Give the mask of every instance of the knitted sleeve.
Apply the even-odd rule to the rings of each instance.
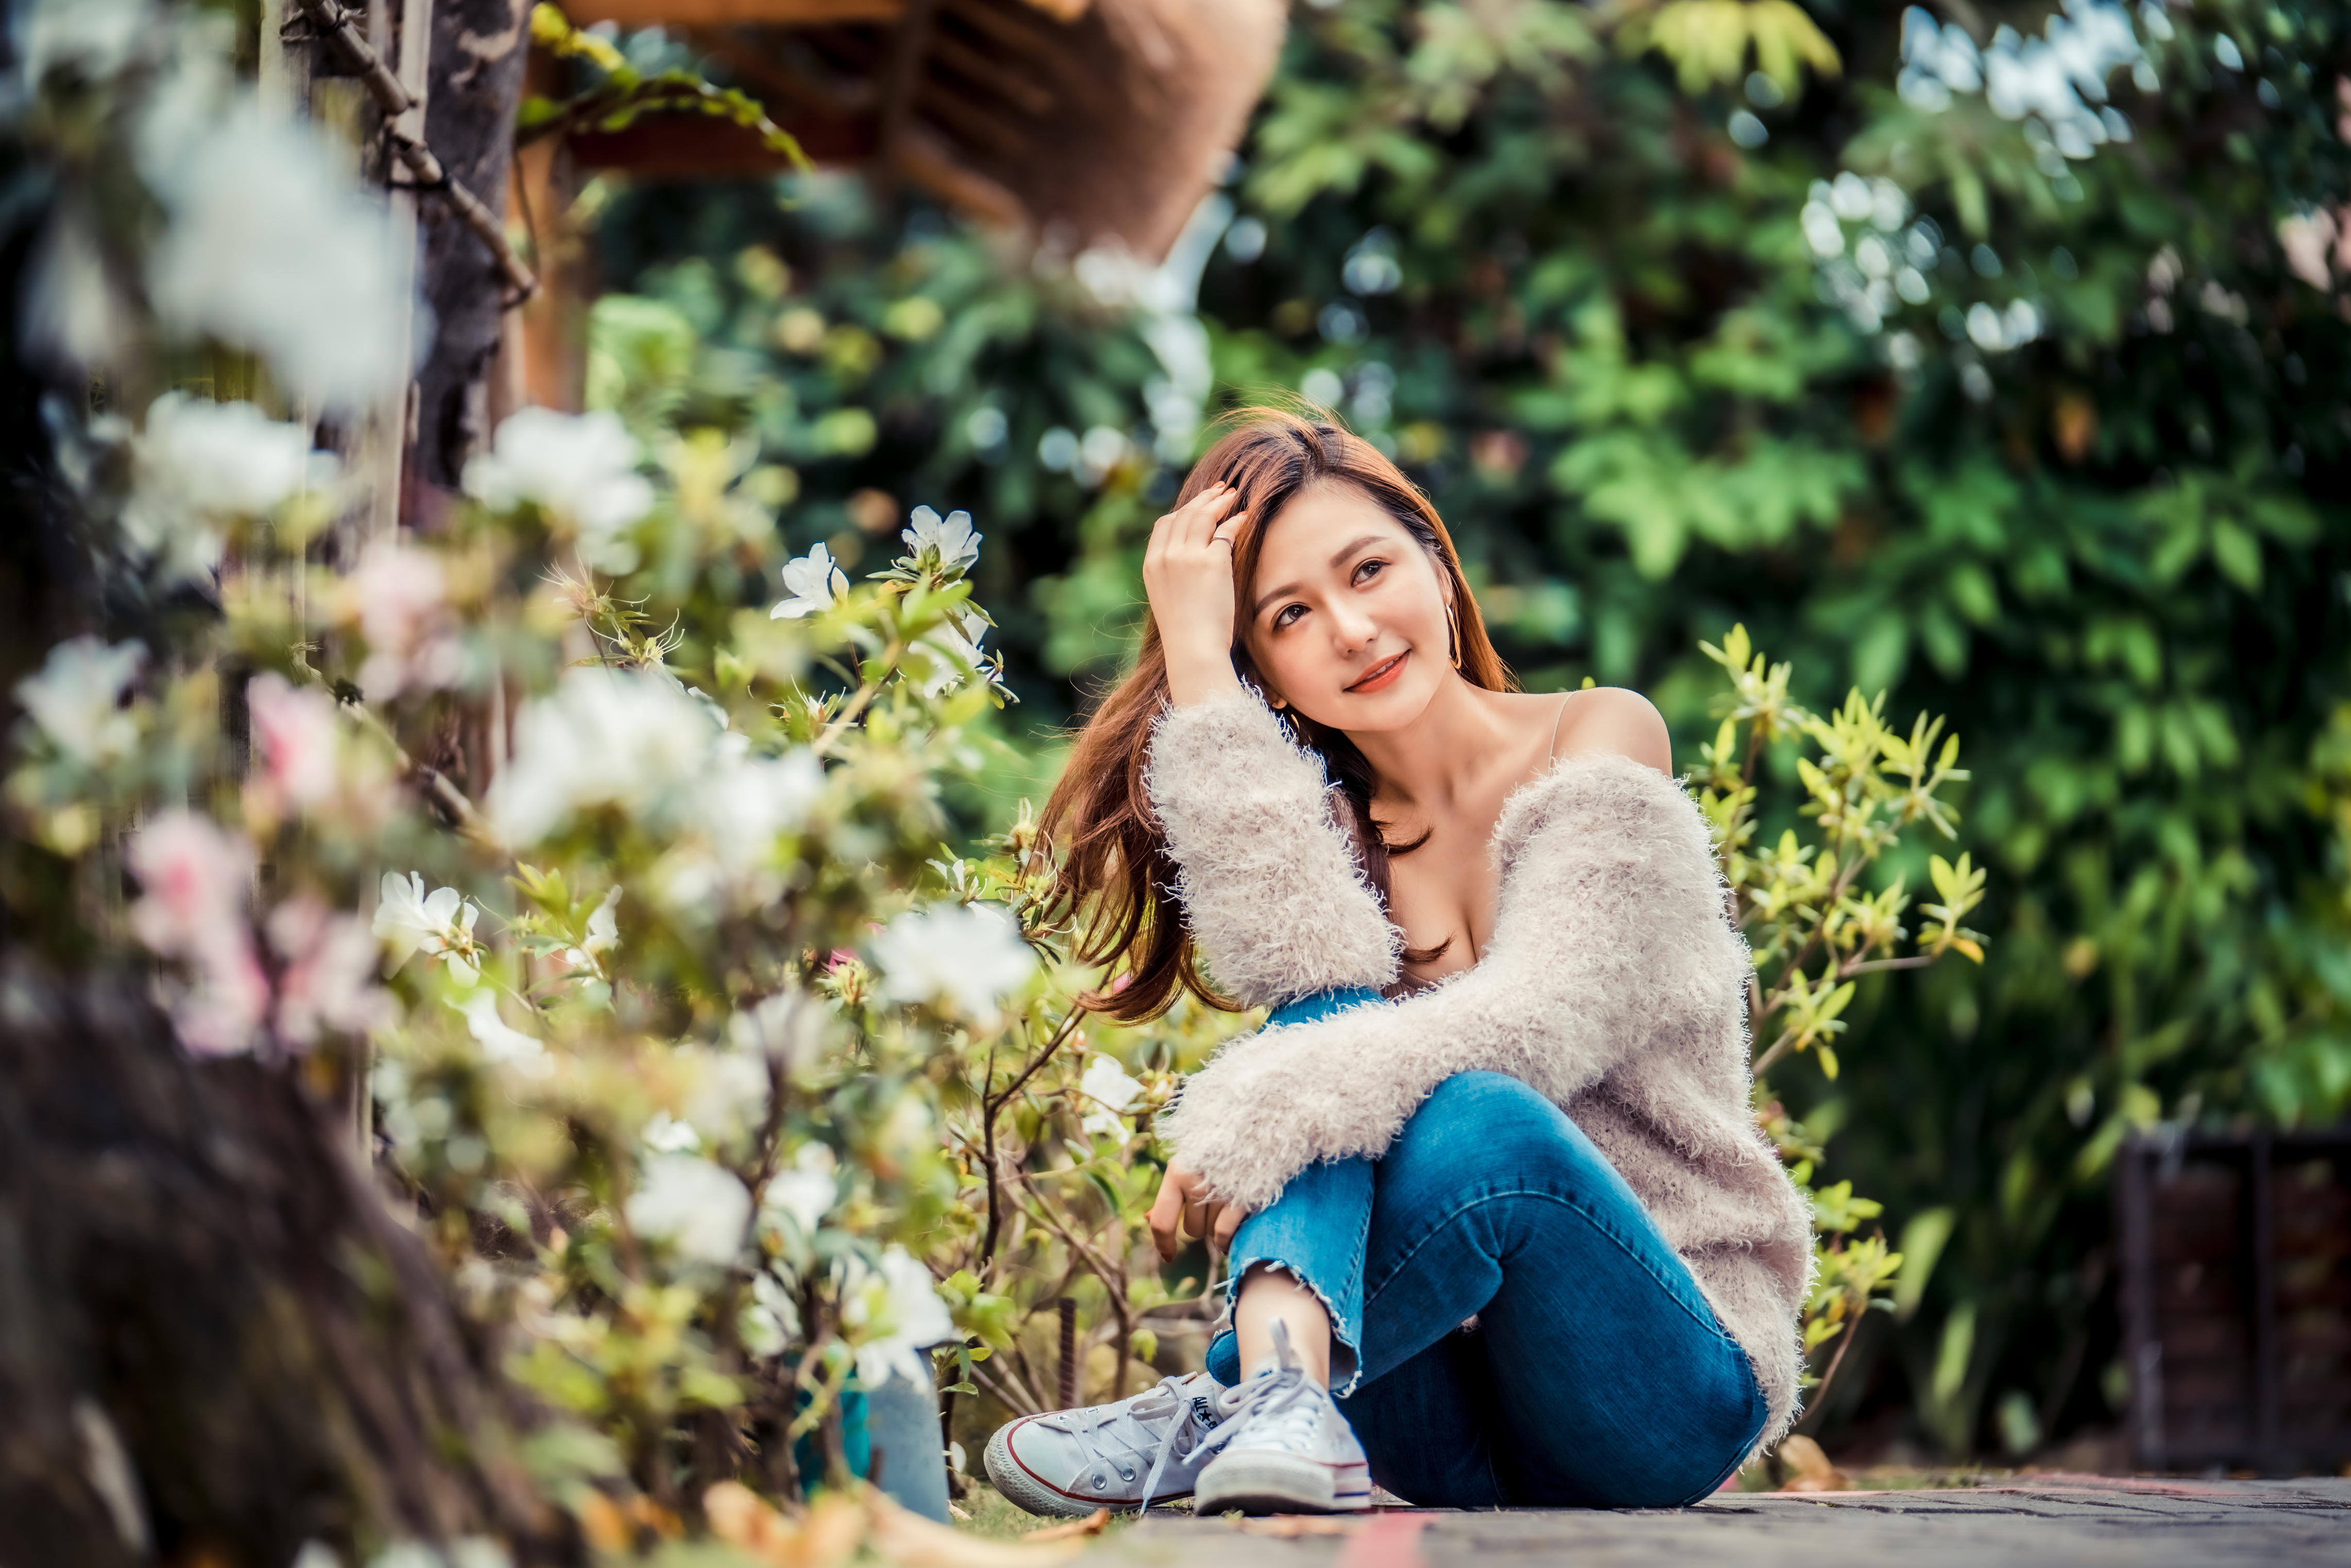
[[[1450,1075],[1479,1069],[1510,1073],[1561,1104],[1635,1054],[1664,1049],[1704,1059],[1743,1018],[1744,949],[1728,917],[1706,821],[1672,780],[1624,757],[1596,756],[1568,758],[1510,800],[1495,834],[1502,877],[1495,935],[1481,963],[1439,986],[1392,1004],[1364,1007],[1235,1040],[1186,1082],[1164,1129],[1217,1196],[1253,1210],[1271,1202],[1292,1176],[1320,1159],[1381,1155],[1426,1094]]]
[[[1278,1005],[1322,989],[1349,987],[1384,988],[1395,982],[1403,939],[1363,876],[1317,760],[1292,745],[1273,715],[1256,695],[1245,693],[1205,704],[1168,707],[1155,730],[1146,775],[1151,801],[1180,872],[1177,887],[1192,934],[1217,983],[1248,1006]]]

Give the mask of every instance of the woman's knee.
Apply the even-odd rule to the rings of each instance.
[[[1391,1162],[1400,1155],[1407,1165],[1426,1166],[1463,1177],[1525,1168],[1531,1158],[1547,1169],[1599,1156],[1586,1137],[1557,1106],[1519,1080],[1501,1073],[1483,1071],[1457,1074],[1438,1085],[1416,1111],[1389,1153]]]

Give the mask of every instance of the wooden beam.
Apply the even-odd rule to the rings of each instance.
[[[908,125],[937,6],[937,0],[910,0],[904,17],[891,41],[883,78],[880,138],[880,155],[885,170],[893,162]]]

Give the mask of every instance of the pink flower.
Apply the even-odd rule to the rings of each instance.
[[[279,984],[277,1033],[283,1043],[295,1050],[308,1050],[326,1030],[362,1035],[392,1021],[394,1005],[390,994],[375,984],[377,945],[373,933],[356,916],[334,913],[315,898],[304,894],[278,906],[267,918],[267,934],[271,946],[287,961]]]
[[[246,688],[255,741],[262,755],[266,777],[281,798],[298,809],[314,806],[334,793],[337,779],[338,721],[333,698],[315,688],[297,688],[272,672],[256,676]]]
[[[171,994],[167,1001],[181,1040],[193,1051],[207,1055],[233,1054],[249,1049],[269,1004],[269,985],[256,957],[243,907],[250,884],[255,855],[248,841],[183,809],[160,813],[130,841],[125,860],[146,894],[130,911],[133,930],[144,944],[161,956],[185,960],[193,975],[193,983]]]
[[[236,1055],[250,1050],[268,1007],[269,985],[252,952],[249,939],[240,931],[236,942],[217,944],[195,962],[195,984],[166,998],[178,1037],[191,1052],[205,1056]]]
[[[369,700],[388,700],[408,688],[436,689],[453,685],[461,672],[462,650],[444,628],[447,581],[439,559],[427,553],[380,539],[365,550],[357,565],[342,582],[341,612],[346,621],[356,619],[370,653],[356,679]]]
[[[164,956],[191,956],[229,925],[244,926],[241,907],[248,893],[256,858],[249,842],[183,809],[159,813],[132,838],[126,851],[127,863],[147,894],[130,912],[134,931],[147,946]]]

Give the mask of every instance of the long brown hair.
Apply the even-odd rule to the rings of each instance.
[[[1179,987],[1215,1007],[1232,1009],[1203,976],[1174,891],[1178,871],[1149,802],[1144,776],[1153,727],[1170,698],[1161,630],[1147,614],[1136,664],[1083,726],[1043,816],[1040,830],[1057,856],[1057,899],[1080,920],[1077,956],[1117,970],[1113,986],[1086,998],[1087,1005],[1130,1023],[1155,1015],[1171,1004]],[[1235,666],[1245,681],[1258,682],[1246,644],[1247,602],[1268,528],[1293,497],[1318,482],[1349,485],[1396,520],[1429,555],[1447,586],[1455,612],[1457,667],[1472,685],[1499,692],[1515,684],[1489,641],[1446,526],[1426,498],[1378,448],[1327,418],[1256,407],[1233,415],[1237,426],[1215,444],[1188,475],[1174,504],[1180,507],[1219,479],[1237,487],[1248,518],[1235,538]],[[1316,725],[1292,708],[1288,718],[1301,743],[1319,755],[1352,807],[1357,847],[1384,905],[1390,857],[1417,845],[1390,845],[1370,810],[1375,779],[1369,762],[1343,733]]]

